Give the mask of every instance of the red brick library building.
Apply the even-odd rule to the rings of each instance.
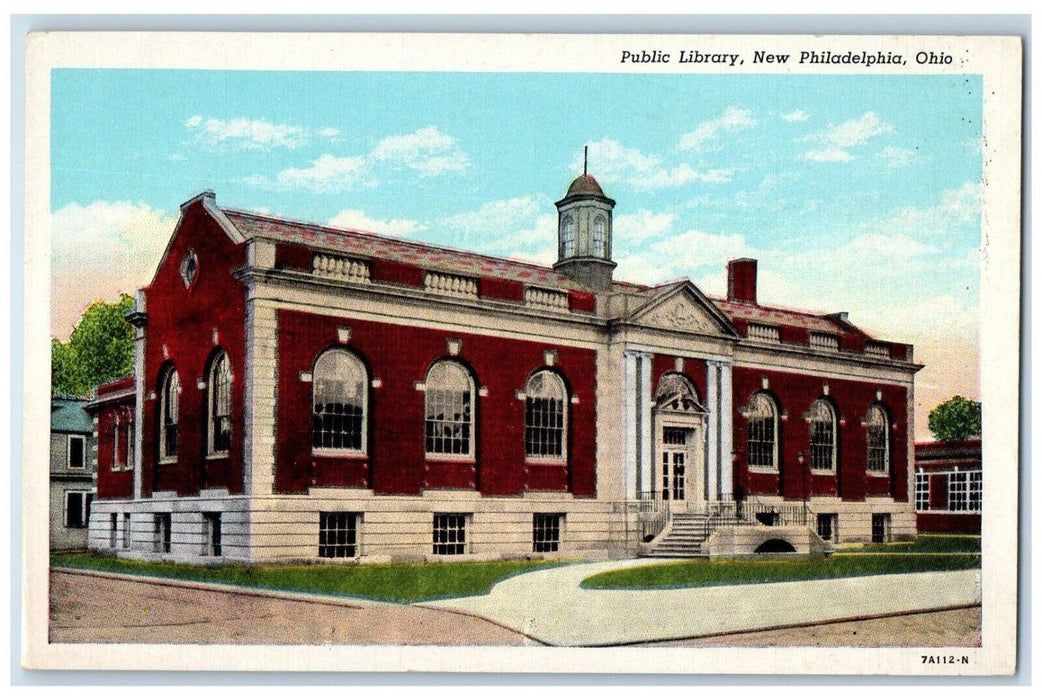
[[[841,313],[819,314],[759,304],[755,259],[729,261],[727,298],[711,298],[686,279],[650,287],[613,279],[612,218],[615,204],[586,173],[559,200],[558,263],[547,267],[220,207],[211,191],[188,200],[152,282],[138,292],[131,320],[136,329],[135,376],[100,388],[96,399],[99,475],[90,524],[90,547],[138,557],[251,561],[363,560],[716,553],[913,537],[916,530],[912,437],[915,364],[911,346],[870,337]]]

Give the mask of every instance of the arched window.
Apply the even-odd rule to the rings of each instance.
[[[592,248],[591,255],[599,257],[604,257],[605,253],[606,229],[606,220],[604,216],[598,215],[594,220],[592,234]]]
[[[458,363],[450,361],[440,361],[433,365],[428,372],[425,384],[425,449],[428,456],[474,457],[473,430],[474,382],[468,370]]]
[[[222,455],[228,453],[231,443],[231,386],[232,376],[227,354],[221,350],[212,360],[207,382],[208,392],[208,443],[210,455]]]
[[[656,409],[686,412],[704,412],[698,398],[697,392],[693,384],[684,375],[674,372],[668,372],[662,376],[656,395]]]
[[[571,214],[563,216],[561,227],[562,257],[566,258],[575,256],[576,252],[576,232],[575,219]]]
[[[866,417],[867,465],[867,470],[871,472],[882,473],[888,472],[889,466],[889,421],[885,410],[879,404],[872,404]]]
[[[312,376],[313,386],[312,444],[314,450],[344,451],[364,453],[366,449],[366,423],[368,396],[368,373],[362,362],[353,354],[345,350],[333,349],[325,352],[316,360]]]
[[[526,457],[536,459],[564,460],[565,456],[567,413],[567,391],[563,381],[556,373],[549,370],[543,370],[532,375],[528,381],[525,391],[525,447]]]
[[[160,454],[160,461],[173,461],[177,457],[179,441],[178,428],[179,399],[181,387],[177,371],[171,367],[164,376],[161,387],[160,398],[160,438],[159,442]]]
[[[823,399],[819,399],[812,404],[809,414],[810,442],[810,466],[812,470],[834,471],[836,463],[836,423],[835,414],[831,405]]]
[[[756,468],[775,470],[778,469],[777,451],[777,436],[778,414],[777,408],[773,399],[765,393],[759,392],[751,397],[748,408],[747,419],[748,423],[747,444],[748,466]]]

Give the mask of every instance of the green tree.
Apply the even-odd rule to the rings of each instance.
[[[944,441],[977,438],[981,436],[981,403],[957,395],[938,405],[929,414],[929,428],[937,440]]]
[[[52,374],[52,393],[56,393],[80,395],[86,393],[86,383],[83,378],[81,370],[74,351],[69,344],[52,338],[51,352]]]
[[[117,302],[95,302],[89,306],[72,332],[67,343],[52,338],[52,392],[82,395],[88,393],[98,385],[130,374],[133,369],[133,328],[125,321],[124,314],[134,306],[132,297],[123,293]]]

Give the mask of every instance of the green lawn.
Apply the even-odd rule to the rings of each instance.
[[[306,565],[250,566],[245,565],[205,566],[160,562],[143,562],[93,554],[56,554],[51,556],[51,565],[186,580],[239,585],[265,589],[356,597],[397,602],[411,602],[441,598],[482,594],[496,582],[508,576],[549,564],[545,561],[516,561],[375,565]]]
[[[980,556],[976,554],[918,554],[899,553],[889,556],[885,554],[862,555],[853,554],[838,554],[823,558],[797,557],[779,557],[740,559],[703,559],[635,567],[598,574],[584,580],[582,586],[589,589],[664,588],[743,584],[816,579],[827,579],[858,576],[978,568],[980,564]]]
[[[866,545],[858,551],[867,552],[893,552],[932,553],[980,553],[981,541],[980,536],[960,535],[921,535],[913,542],[909,542]]]

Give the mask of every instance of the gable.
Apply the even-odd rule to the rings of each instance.
[[[737,336],[737,331],[724,314],[693,285],[688,282],[662,294],[634,312],[627,320],[631,323],[676,331],[712,335]]]

